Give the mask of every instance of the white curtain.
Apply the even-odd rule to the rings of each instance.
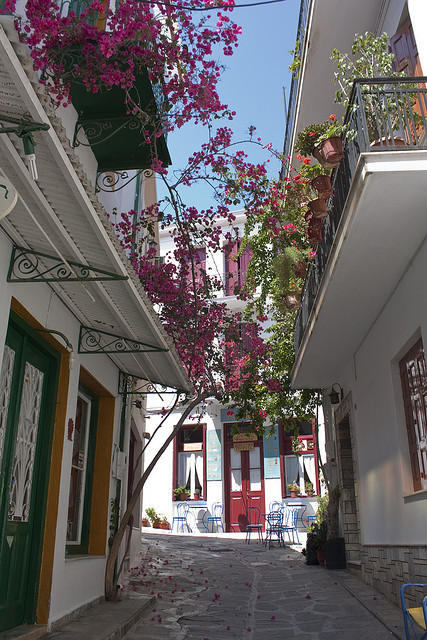
[[[299,462],[297,456],[285,456],[285,465],[286,485],[290,484],[295,483],[299,484],[299,475],[300,477],[299,468]]]
[[[186,486],[189,476],[191,472],[191,453],[181,452],[178,455],[178,486]]]
[[[305,470],[310,482],[312,483],[314,488],[316,488],[316,477],[315,466],[314,455],[305,455],[301,456]]]

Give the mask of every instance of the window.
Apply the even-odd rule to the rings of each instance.
[[[96,440],[97,407],[98,408],[97,398],[86,389],[80,387],[79,389],[73,438],[73,450],[71,466],[67,529],[67,553],[88,553],[89,527],[91,511],[92,489]]]
[[[236,258],[236,255],[241,247],[241,240],[232,243],[232,247],[225,252],[225,264],[224,287],[225,296],[232,296],[238,294],[246,283],[246,275],[248,267],[252,254],[250,247],[245,247],[241,255]]]
[[[186,425],[181,428],[175,439],[175,460],[174,489],[179,486],[185,486],[192,498],[197,490],[201,496],[206,496],[205,469],[205,453],[206,449],[205,438],[205,425],[195,425],[197,426]]]
[[[316,471],[314,454],[304,454],[299,456],[287,455],[285,457],[286,494],[289,495],[289,489],[286,487],[290,484],[297,484],[300,488],[302,494],[307,494],[307,484],[310,483],[315,488],[317,483],[316,480]]]
[[[241,380],[248,376],[248,373],[244,374],[244,366],[245,356],[251,353],[253,349],[253,338],[256,333],[256,326],[250,323],[238,323],[227,333],[225,343],[225,363],[229,371],[228,383],[231,389],[235,384],[239,384]]]
[[[206,250],[204,247],[201,247],[193,249],[192,254],[192,259],[188,256],[185,261],[186,265],[186,282],[191,286],[193,282],[192,261],[193,260],[194,266],[194,273],[195,281],[196,285],[200,286],[204,284],[205,280],[206,270]]]
[[[414,490],[427,489],[427,379],[425,357],[421,338],[402,359],[399,363],[405,410],[406,423],[414,487]]]

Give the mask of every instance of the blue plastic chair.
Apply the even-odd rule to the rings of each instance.
[[[224,528],[222,520],[222,516],[224,508],[224,505],[220,502],[215,502],[211,508],[211,515],[207,517],[206,526],[205,532],[208,532],[210,523],[212,524],[212,534],[214,531],[214,525],[216,528],[216,532],[218,532],[218,526],[221,525],[222,530],[224,533]]]
[[[177,534],[181,525],[181,531],[184,532],[184,523],[187,528],[187,532],[190,532],[191,530],[188,524],[187,518],[189,510],[189,504],[184,501],[178,503],[177,508],[177,515],[173,517],[171,529],[171,532],[173,532],[175,521],[177,524]]]
[[[284,506],[282,509],[283,518],[282,531],[283,545],[286,534],[292,533],[292,544],[295,544],[295,535],[296,537],[298,546],[300,543],[297,526],[298,513],[298,509],[295,507]]]
[[[411,640],[412,637],[416,640],[425,640],[427,637],[427,595],[423,598],[421,606],[409,607],[406,606],[405,595],[405,590],[410,587],[420,587],[424,589],[425,594],[427,590],[427,584],[423,583],[406,583],[401,588],[400,593],[404,626],[405,628],[406,640]],[[424,632],[417,630],[415,623],[421,628]]]
[[[276,540],[279,544],[279,546],[284,546],[283,536],[282,535],[283,513],[280,511],[274,511],[266,515],[266,527],[265,538],[264,543],[270,549],[272,541]]]
[[[246,511],[247,528],[246,529],[246,540],[249,545],[250,541],[250,537],[252,532],[258,532],[258,539],[263,543],[262,530],[262,523],[260,522],[261,516],[261,510],[257,507],[253,506],[247,508]]]

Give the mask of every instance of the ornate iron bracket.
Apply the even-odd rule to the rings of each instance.
[[[167,352],[169,349],[162,348],[122,336],[81,325],[80,329],[78,353],[97,354],[102,353],[106,354],[111,353],[137,353],[160,352]]]
[[[63,282],[112,281],[127,280],[129,276],[123,276],[104,270],[91,267],[86,265],[71,261],[65,262],[58,257],[27,249],[22,247],[14,246],[11,257],[7,278],[7,282]]]
[[[98,172],[96,180],[95,189],[96,192],[102,191],[108,193],[117,192],[124,188],[139,176],[143,175],[144,178],[151,178],[154,174],[153,169],[142,169],[135,171],[133,176],[130,176],[128,171],[117,171]]]
[[[185,392],[179,389],[168,390],[168,387],[148,381],[142,378],[130,375],[120,370],[119,375],[118,394],[130,394],[138,396],[145,395],[166,395],[171,394],[187,395]],[[134,391],[133,387],[136,381],[146,383],[146,390]]]

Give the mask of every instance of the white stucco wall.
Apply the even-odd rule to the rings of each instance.
[[[2,358],[12,296],[16,298],[44,327],[62,332],[73,345],[74,356],[70,376],[67,402],[66,425],[71,417],[75,422],[76,402],[79,379],[80,366],[84,366],[110,393],[117,396],[118,382],[118,369],[107,356],[99,355],[81,355],[77,353],[80,324],[48,285],[40,283],[6,283],[6,276],[12,249],[12,242],[0,231],[0,359]],[[57,620],[78,607],[103,595],[104,583],[105,555],[99,558],[85,556],[70,558],[65,558],[65,552],[72,443],[67,437],[67,430],[65,428],[58,511],[51,596],[50,622]],[[120,402],[116,402],[114,429],[114,441],[118,442],[118,436],[120,425]],[[116,483],[111,478],[110,497]],[[55,336],[61,343],[61,337]]]
[[[424,348],[427,344],[427,299],[423,292],[427,262],[427,248],[424,244],[400,284],[359,348],[342,379],[345,390],[352,392],[356,443],[357,472],[359,483],[359,504],[363,544],[424,544],[427,512],[427,492],[413,493],[406,429],[398,362],[419,337],[423,337]]]

